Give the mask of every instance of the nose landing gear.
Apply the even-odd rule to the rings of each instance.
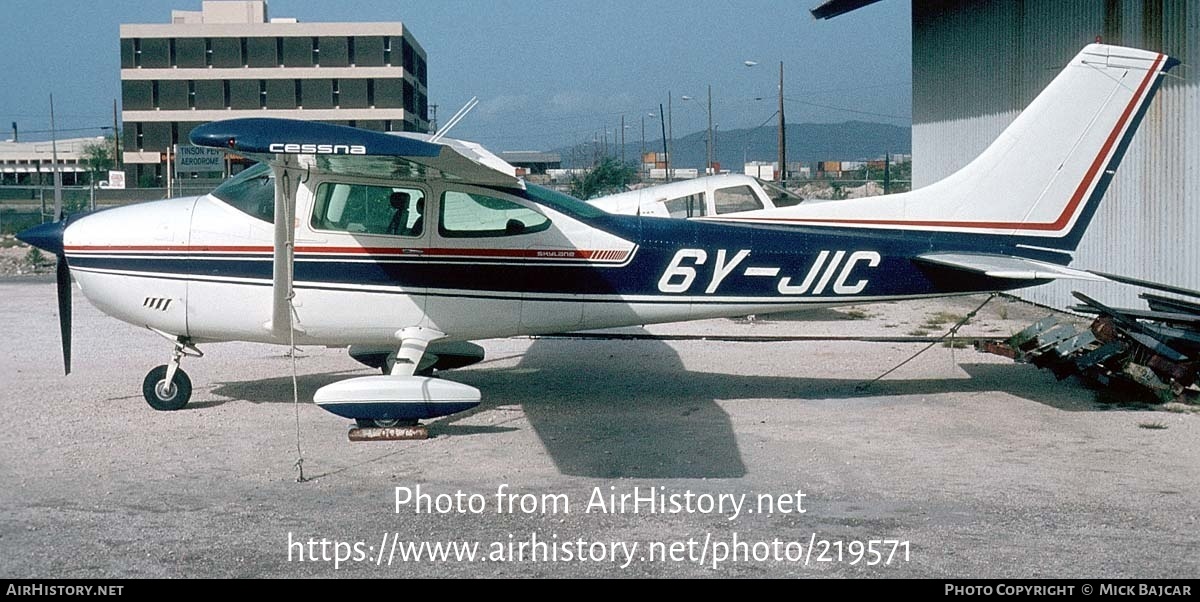
[[[192,393],[192,385],[189,377],[179,366],[183,356],[202,357],[203,353],[192,344],[188,338],[180,336],[174,339],[175,346],[170,363],[150,370],[143,382],[143,395],[148,404],[155,410],[164,411],[173,411],[181,409],[187,405]]]

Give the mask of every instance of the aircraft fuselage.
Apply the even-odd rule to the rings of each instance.
[[[446,333],[454,341],[666,322],[999,289],[1012,283],[989,278],[959,277],[951,280],[911,259],[933,249],[994,251],[982,236],[710,222],[600,214],[573,214],[566,208],[541,202],[531,192],[451,185],[436,190],[419,183],[354,180],[361,184],[402,187],[423,195],[428,226],[411,237],[335,230],[313,218],[320,182],[299,188],[294,275],[298,344],[394,344],[397,330],[418,325]],[[85,294],[102,310],[122,320],[199,341],[243,340],[282,343],[267,327],[271,315],[272,225],[208,194],[109,210],[78,218],[69,225],[63,239],[69,263]],[[444,195],[463,191],[515,203],[547,218],[549,226],[535,232],[458,236],[442,227]]]

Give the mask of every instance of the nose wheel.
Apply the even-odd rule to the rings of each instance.
[[[192,391],[192,385],[189,377],[183,370],[176,368],[172,377],[168,381],[167,376],[170,366],[162,365],[151,370],[146,376],[143,383],[143,395],[148,404],[154,409],[160,411],[173,411],[181,409],[189,402]]]
[[[154,409],[160,411],[176,411],[186,406],[192,394],[192,384],[190,378],[179,366],[183,356],[203,357],[203,355],[186,337],[173,337],[174,346],[171,363],[157,367],[149,371],[143,382],[143,395],[148,404]]]

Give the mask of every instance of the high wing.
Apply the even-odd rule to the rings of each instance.
[[[1109,281],[1104,277],[1093,273],[1064,266],[1020,257],[990,254],[958,253],[930,253],[917,256],[915,260],[935,267],[967,272],[995,278],[1018,280],[1039,280],[1070,279],[1100,281]]]
[[[355,176],[433,180],[439,179],[510,188],[524,188],[511,165],[474,143],[413,133],[383,133],[324,123],[276,118],[243,118],[208,123],[193,130],[189,138],[194,145],[215,148],[270,164],[276,177],[272,319],[263,328],[278,336],[286,335],[295,328],[291,306],[294,254],[296,193],[301,182],[311,171]]]
[[[189,137],[194,145],[220,149],[276,165],[282,156],[311,156],[314,160],[303,162],[308,169],[330,173],[385,178],[440,179],[511,188],[522,188],[524,184],[515,176],[515,168],[476,143],[446,138],[435,140],[430,135],[415,133],[383,133],[324,123],[276,118],[242,118],[209,123],[195,128]]]

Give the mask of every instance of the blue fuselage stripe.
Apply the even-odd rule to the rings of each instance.
[[[468,291],[482,295],[504,293],[543,296],[652,296],[663,298],[705,295],[726,298],[796,298],[781,292],[780,280],[789,278],[793,289],[813,270],[818,277],[803,298],[837,296],[833,286],[841,275],[843,284],[865,283],[853,296],[903,296],[998,290],[1028,285],[1028,281],[1001,280],[930,267],[912,259],[928,252],[975,252],[1023,256],[1066,263],[1059,254],[1016,249],[986,235],[882,231],[845,228],[751,226],[694,222],[685,220],[607,216],[591,220],[593,225],[639,244],[631,261],[622,267],[525,259],[453,259],[399,256],[375,257],[297,253],[294,279],[308,287],[396,287],[418,293],[431,289]],[[151,274],[188,279],[271,281],[272,273],[271,254],[198,252],[178,253],[113,252],[68,254],[69,264],[75,268]],[[674,264],[695,273],[686,290],[662,290],[663,277],[681,249],[703,250],[707,257],[701,262],[693,258]],[[878,265],[862,263],[847,269],[848,257],[855,252],[877,253]],[[732,269],[729,262],[741,251],[749,251]],[[823,291],[815,285],[829,271]],[[719,267],[718,255],[723,249],[726,263]],[[840,252],[841,266],[831,265]],[[680,284],[683,275],[668,282]],[[751,275],[774,272],[776,276]],[[718,268],[728,268],[723,277]]]

